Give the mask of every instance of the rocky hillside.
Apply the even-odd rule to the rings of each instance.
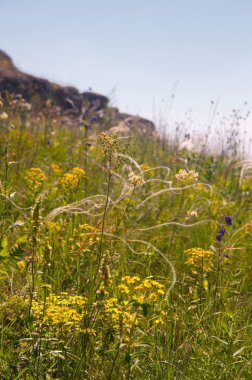
[[[14,64],[11,58],[4,51],[0,50],[0,93],[3,98],[10,96],[17,96],[21,95],[26,101],[30,103],[33,108],[40,111],[46,108],[53,114],[61,115],[65,120],[74,119],[78,120],[82,122],[86,120],[88,115],[94,119],[98,120],[103,114],[105,110],[110,116],[110,124],[114,131],[125,134],[130,133],[134,128],[141,133],[155,134],[155,126],[151,121],[135,116],[121,113],[115,108],[109,106],[109,100],[106,96],[91,92],[80,92],[76,88],[68,86],[62,86],[51,82],[45,79],[34,76],[20,71]]]

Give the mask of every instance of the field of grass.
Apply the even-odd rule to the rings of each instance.
[[[103,130],[103,120],[93,125],[96,134],[83,126],[64,127],[59,120],[32,113],[20,100],[20,104],[0,104],[1,165],[0,170],[0,282],[1,290],[0,327],[0,379],[118,379],[170,380],[175,379],[251,379],[252,367],[251,355],[252,341],[251,327],[252,307],[252,189],[251,164],[227,151],[220,156],[201,153],[180,152],[168,139],[154,140],[147,136],[136,135],[129,138],[111,135]]]

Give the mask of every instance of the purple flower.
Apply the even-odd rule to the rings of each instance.
[[[226,230],[224,226],[220,226],[219,230],[219,234],[221,234],[221,236],[225,236],[224,235],[226,232]]]
[[[90,119],[90,123],[93,124],[91,123],[95,123],[99,122],[99,116],[98,115],[93,115]]]
[[[231,226],[232,224],[232,218],[230,216],[226,215],[224,216],[226,224]]]
[[[223,236],[225,235],[226,231],[225,227],[221,225],[220,227],[219,225],[219,229],[218,232],[216,236],[216,239],[219,241],[221,241]]]

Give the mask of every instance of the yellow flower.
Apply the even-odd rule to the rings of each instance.
[[[30,168],[30,169],[26,171],[26,177],[25,177],[28,184],[33,190],[39,190],[42,186],[44,182],[47,178],[43,171],[39,168]]]
[[[62,171],[59,166],[60,165],[58,165],[54,163],[52,163],[51,166],[52,172],[56,174],[56,175],[60,175]]]
[[[192,249],[185,250],[185,252],[188,257],[186,264],[191,267],[197,269],[202,269],[204,273],[212,272],[213,268],[213,258],[214,254],[212,251],[201,249],[203,248],[190,248]]]
[[[120,284],[118,287],[122,292],[123,293],[129,294],[130,292],[128,287],[126,287],[128,286],[124,284]]]
[[[71,171],[72,174],[80,180],[84,178],[85,176],[85,172],[82,168],[76,167],[74,167]]]
[[[89,252],[91,247],[93,247],[98,240],[99,242],[99,237],[97,236],[98,230],[94,227],[88,224],[83,224],[73,229],[73,234],[68,240],[71,246],[71,250],[78,253],[85,252]]]
[[[85,311],[84,307],[86,303],[87,299],[81,296],[71,296],[64,292],[63,292],[58,295],[50,294],[46,300],[45,309],[44,307],[44,303],[39,301],[33,300],[32,306],[33,316],[34,320],[48,327],[48,331],[56,335],[56,336],[63,333],[65,334],[72,333],[70,334],[78,333],[82,331],[81,324]]]
[[[85,177],[85,171],[82,169],[78,167],[76,167],[71,170],[71,171],[66,173],[59,179],[59,183],[66,189],[69,190],[73,190],[77,188],[77,187],[80,183]]]
[[[126,276],[122,277],[121,281],[124,282],[126,282],[128,284],[135,284],[133,283],[138,282],[140,281],[140,277],[138,276]]]
[[[18,261],[17,264],[18,268],[22,271],[25,269],[26,265],[25,261],[21,260],[22,261]]]

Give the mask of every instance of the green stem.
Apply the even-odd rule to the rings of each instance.
[[[219,286],[219,280],[220,268],[221,252],[221,240],[219,243],[218,257],[217,262],[216,280],[216,285],[214,295],[214,299],[216,299],[217,294]]]

